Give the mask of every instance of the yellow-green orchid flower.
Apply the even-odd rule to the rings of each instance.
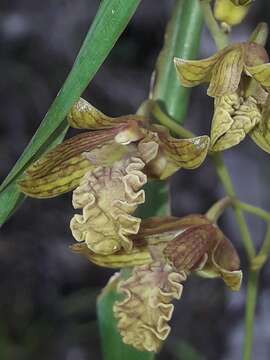
[[[132,251],[133,246],[130,236],[138,233],[141,220],[133,215],[137,207],[146,201],[143,187],[149,179],[165,179],[182,167],[189,169],[197,168],[203,161],[207,153],[209,145],[209,136],[204,136],[188,139],[174,139],[162,126],[150,125],[147,119],[137,115],[130,115],[113,118],[106,116],[84,100],[80,99],[71,110],[68,116],[70,126],[80,129],[91,130],[65,141],[50,151],[29,167],[19,183],[20,190],[30,196],[40,198],[54,197],[68,191],[74,190],[73,195],[73,205],[75,209],[81,209],[82,214],[76,214],[72,219],[70,224],[72,233],[75,239],[80,242],[85,242],[90,250],[97,254],[112,254],[121,249]]]
[[[192,272],[205,277],[221,277],[229,288],[234,291],[239,290],[242,278],[242,273],[239,269],[239,258],[232,244],[215,224],[211,223],[205,216],[196,214],[180,218],[173,217],[153,218],[142,220],[139,232],[131,236],[134,246],[131,253],[121,250],[111,255],[97,255],[84,244],[77,244],[72,246],[72,250],[87,257],[91,261],[101,266],[113,268],[120,268],[130,266],[135,266],[131,275],[126,281],[114,276],[112,281],[118,281],[118,290],[123,298],[114,304],[114,313],[118,321],[118,328],[124,342],[142,351],[158,351],[170,332],[169,320],[171,319],[174,307],[171,301],[181,298],[183,286],[182,284]]]
[[[262,46],[252,43],[244,43],[230,46],[219,52],[208,59],[196,61],[190,61],[179,59],[175,60],[178,73],[180,80],[184,86],[195,86],[202,82],[210,82],[208,90],[208,94],[214,97],[214,114],[211,127],[211,151],[222,151],[230,148],[238,144],[249,134],[255,143],[270,154],[270,147],[266,138],[270,137],[268,133],[268,112],[264,111],[268,95],[267,78],[267,74],[268,64],[264,63],[268,58],[264,48]]]
[[[209,96],[218,97],[235,93],[238,89],[242,75],[252,76],[263,86],[266,81],[265,77],[259,76],[261,70],[265,68],[265,64],[268,60],[268,56],[263,46],[250,42],[234,44],[219,51],[209,58],[201,60],[187,60],[179,58],[174,59],[176,70],[182,85],[188,87],[196,86],[202,83],[209,83],[208,91],[207,92]]]

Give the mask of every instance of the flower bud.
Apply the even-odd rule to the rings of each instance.
[[[238,24],[242,22],[243,18],[244,19],[248,12],[249,8],[248,4],[252,1],[248,0],[216,0],[214,8],[214,15],[217,20],[220,21],[222,25],[225,29],[230,30],[230,27]]]

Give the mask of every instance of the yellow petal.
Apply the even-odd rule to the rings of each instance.
[[[208,88],[207,94],[213,97],[217,97],[231,94],[235,92],[239,86],[240,80],[244,65],[244,50],[243,46],[239,45],[232,48],[227,48],[227,51],[221,56],[215,64],[212,70],[212,74],[210,84]]]
[[[219,240],[216,246],[213,251],[212,256],[212,262],[214,266],[216,271],[220,274],[226,285],[233,291],[237,291],[240,289],[242,280],[242,272],[243,271],[239,270],[240,262],[238,255],[235,249],[230,241],[220,232],[219,235]]]
[[[129,238],[130,235],[138,233],[140,225],[140,219],[132,215],[138,205],[144,203],[145,199],[145,195],[142,189],[147,180],[146,176],[142,171],[145,165],[143,161],[138,158],[132,157],[127,159],[116,162],[112,167],[99,167],[92,171],[86,174],[80,185],[73,193],[73,205],[75,209],[82,208],[82,215],[75,215],[70,224],[73,236],[78,241],[85,241],[91,251],[96,253],[105,255],[114,253],[123,248],[127,251],[131,251],[132,247],[132,242]]]
[[[173,272],[162,267],[159,263],[134,268],[131,277],[119,283],[119,291],[125,296],[123,301],[116,303],[113,308],[115,316],[118,320],[118,328],[124,343],[131,345],[141,351],[151,351],[158,352],[162,343],[167,337],[170,331],[170,327],[167,322],[171,319],[174,307],[171,303],[173,299],[180,299],[182,291],[182,287],[181,283],[186,279],[186,275]]]
[[[220,52],[208,58],[203,60],[187,60],[179,58],[174,58],[174,62],[179,79],[181,84],[186,87],[193,87],[198,85],[202,83],[209,82],[211,77],[211,74],[213,67],[219,58],[220,56]]]
[[[131,252],[128,253],[122,250],[121,250],[114,254],[106,255],[97,254],[91,251],[88,247],[86,243],[79,243],[73,245],[70,247],[73,252],[84,256],[90,261],[99,266],[110,268],[124,268],[138,266],[142,265],[149,264],[153,261],[149,251],[147,247],[133,248]]]
[[[247,66],[246,69],[247,73],[260,83],[261,85],[267,89],[269,89],[270,87],[270,63],[265,63],[267,64],[263,64],[255,66]]]
[[[187,139],[178,139],[171,137],[167,131],[161,126],[152,127],[157,130],[159,139],[160,150],[159,154],[148,166],[151,176],[161,179],[165,179],[170,176],[182,167],[186,169],[194,169],[201,165],[207,154],[210,142],[209,136],[203,136]]]
[[[242,271],[238,269],[240,268],[240,262],[239,257],[233,245],[224,235],[217,227],[215,232],[212,233],[212,242],[213,246],[209,250],[208,259],[204,267],[197,272],[200,275],[206,277],[221,277],[227,286],[233,291],[237,291],[240,289],[242,278]]]
[[[233,123],[233,115],[235,111],[240,105],[240,99],[236,93],[234,94],[221,97],[215,98],[215,103],[214,107],[215,109],[211,129],[211,146],[214,151],[215,149],[215,145],[221,137],[229,131]]]
[[[68,122],[70,126],[75,128],[82,129],[89,129],[93,130],[100,129],[111,128],[123,123],[123,121],[116,118],[115,119],[107,116],[98,110],[84,99],[80,98],[78,102],[72,107],[68,115]]]
[[[243,275],[241,270],[231,271],[227,271],[223,269],[220,269],[220,273],[223,280],[228,287],[231,291],[239,291],[241,287]]]
[[[93,106],[84,99],[80,98],[78,102],[72,107],[67,117],[69,125],[74,128],[83,129],[95,130],[108,129],[122,126],[126,127],[128,123],[133,123],[132,128],[136,130],[134,124],[135,123],[143,123],[147,121],[144,117],[136,115],[129,115],[112,118],[104,114]],[[129,127],[126,131],[132,131]]]

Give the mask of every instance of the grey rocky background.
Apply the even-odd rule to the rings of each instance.
[[[70,252],[67,246],[73,242],[68,225],[73,212],[71,205],[71,194],[59,198],[41,201],[28,199],[1,230],[0,238],[0,359],[7,360],[57,359],[74,360],[101,359],[95,309],[95,297],[113,272],[98,268]],[[2,180],[21,153],[37,127],[68,73],[89,25],[95,14],[99,1],[75,0],[42,1],[26,0],[2,0],[0,6],[0,64],[1,74],[0,97],[0,180]],[[172,333],[157,359],[180,359],[185,360],[197,358],[194,352],[200,354],[199,359],[210,359],[239,360],[243,338],[243,321],[245,294],[245,285],[237,295],[229,293],[220,281],[203,280],[193,277],[185,284],[183,299],[177,304],[172,323],[173,327]],[[156,57],[162,45],[164,27],[170,12],[172,1],[145,0],[127,29],[83,96],[106,113],[113,115],[133,113],[148,94],[149,81]],[[270,210],[269,180],[270,176],[269,157],[258,149],[247,139],[242,145],[225,153],[225,160],[230,169],[239,198]],[[223,193],[210,162],[206,162],[200,169],[192,172],[182,171],[174,176],[171,182],[172,206],[173,214],[180,216],[192,212],[203,212]],[[254,359],[268,360],[270,355],[270,341],[269,282],[270,268],[268,264],[262,272],[255,330]],[[187,127],[198,133],[208,133],[211,119],[211,100],[205,96],[204,88],[200,87],[192,91],[191,106],[186,121]],[[234,41],[244,40],[259,20],[270,23],[270,6],[268,1],[257,0],[245,24],[234,31]],[[240,238],[231,212],[221,220],[226,233],[236,245],[245,264]],[[207,31],[203,31],[200,57],[210,55],[215,49]],[[259,246],[265,228],[260,221],[249,218],[251,230]]]

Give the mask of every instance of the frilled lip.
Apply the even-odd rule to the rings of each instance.
[[[149,218],[141,221],[140,228],[138,233],[130,236],[133,244],[132,250],[128,252],[123,249],[109,256],[100,256],[90,251],[84,243],[72,246],[72,251],[83,255],[93,262],[101,266],[113,268],[119,268],[126,267],[128,263],[132,266],[137,266],[150,264],[158,259],[173,267],[174,271],[188,274],[194,272],[205,277],[221,277],[230,289],[236,291],[240,288],[242,277],[242,273],[240,269],[240,261],[236,250],[230,241],[217,226],[211,223],[204,215],[196,214],[192,214],[182,218],[172,217],[159,217]]]
[[[252,132],[252,131],[262,120],[261,108],[257,101],[254,97],[250,96],[243,100],[237,93],[215,99],[215,109],[211,127],[211,151],[222,151],[230,148],[238,144],[245,139],[246,135]]]
[[[118,291],[124,295],[124,300],[116,302],[113,308],[115,316],[118,320],[118,329],[125,343],[133,346],[141,351],[159,351],[162,343],[167,337],[170,331],[170,326],[167,324],[173,315],[174,305],[170,303],[175,299],[180,299],[183,287],[181,283],[186,279],[185,274],[180,274],[165,268],[159,263],[152,263],[154,264],[135,267],[131,276],[126,280],[119,282]]]

